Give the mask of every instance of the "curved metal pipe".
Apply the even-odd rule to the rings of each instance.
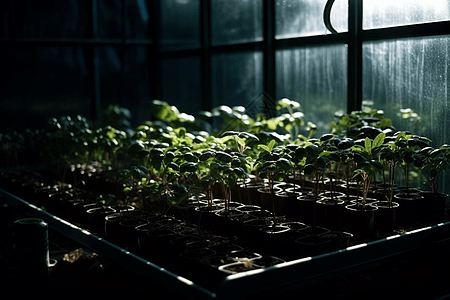
[[[324,9],[323,17],[324,23],[326,27],[332,34],[336,34],[338,33],[334,28],[331,23],[331,21],[330,19],[332,7],[335,1],[336,0],[327,0],[327,2]]]

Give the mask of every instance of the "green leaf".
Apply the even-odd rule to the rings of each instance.
[[[231,155],[227,153],[222,151],[217,151],[215,157],[220,161],[226,163],[230,163],[232,161],[232,157]]]
[[[263,144],[259,144],[258,147],[258,149],[261,149],[267,152],[270,152],[269,147]]]
[[[380,161],[376,160],[371,160],[370,163],[370,165],[376,168],[377,169],[383,170],[381,169],[383,169],[383,165]]]
[[[242,167],[236,167],[238,168],[234,168],[233,170],[236,175],[241,178],[244,177],[246,177],[248,175]]]
[[[292,167],[292,165],[290,161],[284,158],[281,158],[277,160],[276,163],[277,168],[282,170],[285,171],[289,171]]]
[[[227,136],[223,136],[219,139],[223,142],[221,143],[225,143],[229,141],[230,140],[234,139],[236,137],[233,135],[225,135]]]
[[[385,118],[380,121],[380,125],[378,125],[382,128],[387,128],[392,126],[393,124],[392,125],[392,120],[388,118]]]
[[[252,134],[245,132],[240,132],[238,135],[239,138],[245,138],[247,140],[259,141],[259,138],[256,136]]]
[[[195,163],[199,160],[198,159],[193,153],[189,152],[185,153],[183,157],[187,162],[191,162]]]
[[[325,134],[320,137],[320,141],[327,141],[333,138],[334,138],[334,134]]]
[[[187,173],[192,173],[196,171],[196,164],[192,162],[186,162],[180,166],[180,172],[184,173],[189,172]]]
[[[364,141],[365,141],[365,150],[370,154],[371,154],[372,146],[372,144],[369,138],[367,136]]]
[[[168,164],[174,160],[175,156],[174,152],[170,151],[169,151],[165,153],[164,162],[166,164]]]
[[[155,118],[166,121],[170,122],[178,119],[178,115],[179,113],[176,107],[170,106],[167,102],[158,100],[154,100],[152,101],[151,110],[152,114]]]
[[[167,166],[167,168],[170,168],[176,171],[179,171],[180,169],[179,165],[173,162],[170,162]]]
[[[203,152],[202,153],[199,158],[199,160],[203,162],[214,156],[214,152],[209,150]]]
[[[283,108],[289,107],[290,106],[294,108],[300,108],[300,104],[297,102],[286,98],[280,99],[282,100],[277,101],[276,106],[276,110],[280,110]]]
[[[164,155],[164,151],[160,148],[154,148],[150,150],[150,158],[154,157],[155,156]]]
[[[156,156],[151,157],[150,162],[151,166],[155,167],[154,168],[159,170],[161,167],[161,162],[163,161],[164,157],[163,153],[158,155],[154,155]]]
[[[233,131],[227,131],[225,132],[221,135],[222,137],[229,136],[237,135],[239,132]]]
[[[319,150],[317,145],[312,144],[306,147],[306,153],[311,157],[317,157],[319,153]]]
[[[320,153],[319,156],[320,157],[325,156],[329,156],[331,153],[331,151],[324,151]]]
[[[326,156],[322,156],[317,159],[317,166],[320,168],[325,168],[328,161],[328,158]]]
[[[269,142],[268,147],[269,151],[267,152],[271,152],[276,144],[276,141],[273,139]]]
[[[305,157],[306,153],[306,149],[303,147],[299,147],[295,150],[294,154],[294,158],[298,160],[303,159],[301,158]]]
[[[432,151],[429,153],[430,158],[431,157],[432,158],[436,158],[441,152],[441,150],[440,149],[436,149]]]
[[[144,166],[140,165],[142,166],[137,167],[145,173],[145,174],[149,174],[150,173],[148,169]]]
[[[135,180],[139,180],[139,181],[144,177],[146,177],[146,173],[144,173],[141,169],[137,167],[133,167],[131,171],[131,173]]]
[[[307,175],[312,174],[316,169],[317,168],[313,165],[311,164],[307,164],[309,165],[306,165],[304,169],[304,173]]]
[[[372,146],[372,148],[375,148],[381,146],[384,142],[385,137],[386,137],[385,133],[381,133],[377,135],[373,141]]]

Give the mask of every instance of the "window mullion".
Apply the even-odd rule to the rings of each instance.
[[[348,78],[347,111],[349,112],[361,109],[362,99],[362,10],[363,0],[349,0],[348,11],[349,18],[348,25],[349,38],[348,39]]]
[[[210,0],[201,0],[200,12],[201,20],[200,24],[201,36],[201,71],[202,93],[202,108],[208,111],[212,109],[212,91],[211,68],[211,5]]]
[[[264,103],[264,107],[266,114],[273,115],[274,105],[274,101],[276,98],[276,72],[275,49],[275,9],[274,0],[264,0],[263,9],[263,26],[264,30],[263,35],[264,40],[263,45],[263,73]]]

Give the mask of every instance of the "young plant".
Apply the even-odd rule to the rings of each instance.
[[[285,146],[285,153],[289,156],[292,166],[292,171],[291,173],[293,178],[294,184],[293,191],[296,192],[297,184],[295,184],[297,181],[297,177],[303,170],[306,164],[306,148],[302,146],[295,144],[290,144]]]
[[[216,178],[216,182],[220,185],[225,202],[225,211],[228,212],[229,210],[229,204],[231,201],[231,191],[235,186],[239,178],[244,179],[249,176],[244,169],[245,163],[245,159],[237,153],[231,154],[227,153],[223,151],[217,151],[215,154],[215,158],[213,163],[211,163],[211,174],[213,178]]]
[[[450,168],[450,145],[445,144],[438,148],[428,147],[423,148],[419,151],[417,156],[418,160],[416,161],[417,165],[422,165],[422,169],[426,171],[429,176],[428,183],[430,187],[432,193],[438,193],[438,182],[439,176],[443,170]]]
[[[275,205],[274,188],[274,184],[275,180],[282,178],[291,171],[293,167],[291,162],[286,158],[281,156],[281,148],[274,148],[276,144],[275,140],[273,140],[266,145],[262,144],[258,145],[258,148],[262,149],[259,156],[257,160],[259,166],[257,169],[259,176],[268,178],[269,191],[271,196],[272,208],[275,216]]]
[[[141,194],[142,185],[146,182],[148,182],[149,176],[149,172],[147,168],[143,166],[133,166],[128,169],[123,169],[116,172],[116,175],[118,179],[118,182],[124,186],[123,191],[124,198],[118,196],[121,194],[116,195],[115,199],[114,206],[119,207],[124,207],[126,208],[128,204],[135,201],[139,203],[139,197]],[[123,209],[119,209],[120,212]],[[112,198],[107,198],[110,200]]]
[[[377,171],[383,170],[383,166],[379,159],[380,152],[381,152],[385,137],[385,133],[379,133],[372,141],[367,137],[363,140],[364,144],[362,145],[357,143],[351,148],[354,152],[355,160],[359,169],[355,170],[355,176],[361,176],[363,183],[363,195],[362,204],[364,208],[365,206],[367,197],[372,177]]]
[[[287,110],[287,112],[278,117],[278,126],[282,128],[291,135],[291,140],[296,140],[299,135],[299,127],[304,126],[304,115],[300,110],[299,112],[300,106],[298,102],[285,98],[284,98],[276,102],[276,110],[278,111]]]
[[[306,165],[304,169],[304,173],[308,175],[313,175],[314,179],[314,194],[317,199],[319,192],[319,186],[320,182],[323,178],[326,168],[330,161],[328,157],[331,152],[327,150],[334,139],[334,134],[324,134],[318,139],[310,139],[306,148]]]

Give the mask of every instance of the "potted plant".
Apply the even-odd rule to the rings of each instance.
[[[321,198],[316,200],[316,218],[320,225],[331,228],[340,228],[341,226],[342,213],[345,202],[344,200],[338,199],[341,193],[336,191],[335,182],[337,177],[338,169],[337,170],[339,158],[336,154],[337,149],[336,145],[340,142],[333,134],[324,134],[315,143],[318,147],[319,154],[316,159],[316,152],[311,151],[310,158],[315,159],[315,163],[316,183],[317,187],[319,179],[317,175],[319,173],[322,178],[326,175],[329,179],[329,188],[327,191],[325,183],[323,184],[324,192],[318,194],[318,191],[315,192],[317,196],[321,196]],[[319,166],[319,162],[323,162],[323,166]]]
[[[421,195],[425,197],[425,201],[424,212],[427,219],[439,219],[443,217],[446,201],[448,194],[439,192],[439,188],[438,184],[439,176],[443,171],[449,168],[450,164],[450,145],[444,144],[438,148],[426,147],[419,151],[416,161],[416,165],[421,165],[423,170],[427,171],[428,177],[428,184],[430,188],[430,191],[422,192]]]
[[[275,148],[276,142],[275,140],[271,140],[267,145],[261,144],[257,146],[262,149],[257,160],[258,168],[257,166],[257,171],[260,177],[265,177],[269,180],[266,188],[261,188],[260,191],[265,194],[267,201],[263,202],[263,208],[270,209],[274,215],[278,214],[282,211],[282,207],[276,202],[275,193],[275,182],[285,176],[281,175],[289,172],[292,168],[291,162],[286,158],[281,156],[281,148]]]
[[[375,231],[374,222],[376,207],[365,203],[368,195],[371,181],[373,174],[383,169],[383,166],[379,159],[385,137],[385,133],[380,133],[372,140],[367,137],[365,139],[358,142],[352,147],[354,154],[354,158],[358,168],[355,172],[355,176],[360,176],[363,182],[363,196],[362,201],[351,205],[347,205],[346,208],[350,213],[352,233],[359,237],[366,237],[374,235]]]

